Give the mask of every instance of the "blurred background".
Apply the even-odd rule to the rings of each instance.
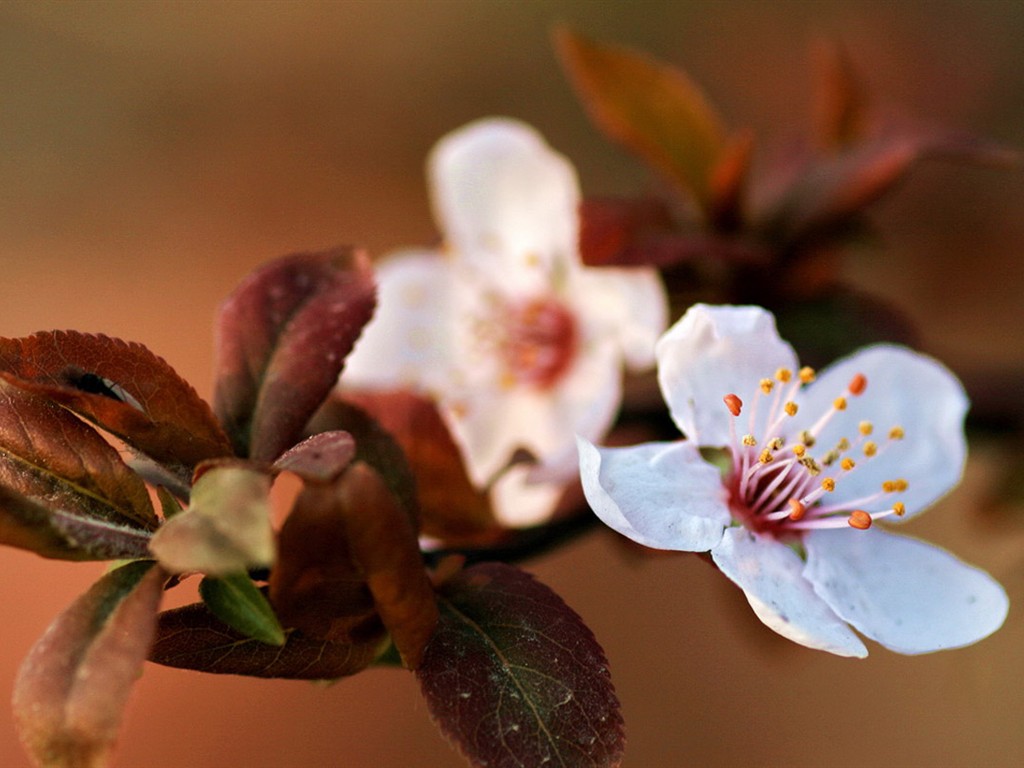
[[[586,195],[658,191],[658,180],[595,132],[562,76],[548,36],[554,23],[564,21],[590,36],[639,48],[686,68],[734,126],[751,125],[763,144],[782,146],[805,133],[809,124],[812,42],[823,35],[842,40],[880,111],[911,116],[1024,148],[1024,6],[1017,0],[897,2],[674,0],[637,2],[340,0],[325,2],[4,2],[0,11],[0,335],[17,336],[44,329],[73,328],[137,340],[164,357],[206,397],[211,393],[211,322],[217,303],[249,269],[276,255],[348,242],[375,252],[437,240],[422,175],[424,155],[442,134],[480,115],[506,114],[531,122],[576,163]],[[1024,508],[996,494],[1007,473],[1007,454],[981,440],[960,490],[910,528],[993,572],[1011,594],[1011,615],[1001,632],[969,649],[908,659],[874,646],[867,661],[841,660],[786,643],[760,627],[738,593],[696,557],[664,556],[637,562],[601,533],[527,566],[583,616],[607,651],[628,728],[627,766],[1015,766],[1024,763],[1024,619]],[[120,742],[119,767],[266,768],[463,766],[432,725],[411,674],[374,670],[330,686],[206,676],[149,665],[136,691]],[[969,378],[1003,382],[1019,413],[1024,364],[1024,178],[1023,173],[935,162],[920,165],[901,189],[872,212],[884,240],[847,263],[848,279],[896,301],[921,325],[925,347]],[[0,552],[0,691],[9,692],[18,664],[53,617],[96,578],[101,567],[53,562],[6,548]],[[0,706],[0,766],[25,766],[6,705]]]

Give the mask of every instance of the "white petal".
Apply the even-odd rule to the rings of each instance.
[[[504,390],[487,387],[462,389],[440,399],[439,410],[455,442],[460,448],[468,475],[476,487],[483,488],[490,484],[498,473],[506,467],[518,448],[528,449],[522,443],[532,438],[535,431],[544,429],[549,408],[545,402],[531,393],[518,389]]]
[[[513,291],[531,290],[550,285],[552,279],[578,265],[578,206],[580,197],[575,171],[563,156],[553,151],[533,128],[512,119],[492,118],[474,122],[442,138],[429,157],[428,169],[436,217],[455,259],[476,267]]]
[[[909,482],[908,491],[889,497],[866,509],[881,509],[896,499],[905,503],[908,517],[923,510],[954,487],[960,481],[966,458],[964,421],[968,400],[961,384],[951,372],[932,358],[896,346],[878,345],[866,348],[826,369],[798,400],[801,418],[812,420],[830,408],[833,400],[842,394],[855,374],[862,373],[867,378],[867,388],[861,396],[847,398],[848,409],[838,414],[822,432],[818,442],[821,450],[827,450],[844,436],[852,440],[858,437],[857,426],[860,421],[871,421],[876,431],[871,437],[883,448],[874,459],[852,455],[857,464],[854,470],[839,476],[835,492],[828,497],[829,504],[857,499],[880,490],[883,481],[903,478]],[[885,445],[888,431],[897,424],[905,429],[905,439]]]
[[[817,592],[838,614],[866,636],[897,652],[915,654],[965,646],[986,637],[1002,625],[1008,610],[1008,598],[1002,587],[985,572],[964,563],[942,549],[917,540],[873,528],[867,531],[814,531],[805,538],[808,558],[804,573]]]
[[[565,482],[530,482],[530,465],[515,465],[502,475],[491,488],[490,496],[495,517],[504,526],[514,528],[536,525],[548,520],[565,491]]]
[[[662,391],[674,421],[685,435],[702,446],[719,447],[729,444],[729,413],[722,400],[727,394],[736,394],[744,403],[744,411],[748,416],[754,412],[754,398],[760,379],[773,376],[780,367],[794,369],[798,363],[793,349],[778,336],[773,315],[760,307],[715,307],[699,304],[691,307],[677,323],[662,337],[657,346],[658,376]],[[740,432],[761,432],[741,414],[737,427]],[[757,423],[763,423],[768,408],[760,408]]]
[[[572,367],[552,389],[537,389],[529,385],[505,385],[486,383],[462,387],[447,393],[440,393],[442,414],[463,454],[470,477],[479,486],[484,486],[507,465],[517,450],[526,450],[546,467],[575,466],[575,435],[580,434],[591,441],[602,438],[616,415],[621,399],[621,373],[618,352],[611,340],[604,338],[584,345]]]
[[[787,546],[771,538],[759,536],[742,527],[732,527],[725,531],[722,541],[710,554],[723,573],[742,589],[758,618],[772,630],[797,643],[842,656],[865,657],[867,652],[862,642],[825,602],[816,595],[811,585],[801,574],[803,564],[798,555]]]
[[[703,461],[694,445],[686,442],[652,443],[626,448],[600,448],[583,439],[578,439],[581,480],[585,496],[596,515],[611,528],[637,542],[649,547],[685,551],[707,551],[719,542],[730,519],[720,474],[716,468]]]
[[[601,332],[617,340],[629,369],[640,371],[651,368],[655,363],[654,349],[659,336],[665,331],[668,316],[667,297],[657,270],[642,268],[610,268],[584,268],[578,272],[571,288],[570,298],[575,298],[578,312],[588,323],[598,326]]]
[[[347,359],[341,379],[342,385],[380,387],[409,387],[428,390],[447,376],[452,355],[450,344],[451,335],[450,296],[452,281],[450,266],[436,252],[410,251],[395,254],[380,261],[376,266],[378,289],[377,309],[371,321],[364,329],[353,351]]]

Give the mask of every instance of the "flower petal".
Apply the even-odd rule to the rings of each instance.
[[[711,551],[712,557],[722,572],[742,589],[758,618],[772,630],[797,643],[842,656],[865,657],[868,651],[858,637],[814,591],[811,584],[801,576],[803,564],[798,555],[789,547],[773,539],[755,534],[744,528],[733,527],[726,530],[721,543]]]
[[[858,373],[866,376],[867,388],[861,396],[847,398],[847,410],[837,414],[821,432],[818,443],[825,451],[844,436],[852,440],[858,437],[858,422],[870,421],[876,430],[872,438],[881,448],[873,459],[854,455],[855,470],[839,475],[834,493],[827,498],[829,505],[858,499],[881,490],[883,480],[906,479],[910,485],[906,491],[877,503],[868,509],[881,508],[893,501],[903,501],[909,517],[921,511],[952,489],[960,481],[966,458],[964,419],[969,402],[961,384],[951,372],[932,358],[893,345],[876,345],[862,350],[828,368],[797,398],[801,411],[814,418],[830,409],[834,399],[845,391],[852,378]],[[887,442],[887,434],[893,426],[903,427],[905,439]]]
[[[658,376],[662,391],[674,421],[687,437],[705,447],[722,447],[730,442],[729,413],[722,400],[726,394],[737,394],[745,404],[748,414],[756,412],[752,407],[760,379],[773,376],[780,367],[792,369],[798,364],[793,348],[779,337],[772,314],[758,307],[716,307],[698,304],[691,307],[657,343]],[[741,417],[739,429],[757,434],[761,431]],[[760,408],[758,425],[766,419],[767,408]]]
[[[565,482],[532,482],[530,476],[531,466],[524,464],[511,467],[497,479],[492,486],[490,496],[495,517],[503,526],[513,528],[525,527],[539,524],[548,520],[561,498],[565,490]]]
[[[429,158],[428,169],[436,217],[455,259],[493,276],[495,282],[515,292],[545,287],[562,274],[577,267],[578,207],[580,197],[576,175],[571,163],[550,148],[536,131],[524,123],[502,117],[476,121],[447,135],[437,145]]]
[[[865,635],[894,651],[907,654],[917,654],[969,645],[989,635],[1002,625],[1008,610],[1008,598],[1002,587],[985,572],[962,562],[946,551],[918,540],[873,528],[866,531],[813,531],[805,538],[808,558],[803,574],[835,612]]]
[[[579,316],[589,325],[599,326],[600,333],[616,339],[622,351],[627,366],[633,370],[641,371],[653,367],[655,360],[655,344],[667,325],[668,310],[665,290],[656,270],[643,268],[584,268],[579,271],[569,292],[571,298],[577,298]]]
[[[450,325],[452,321],[450,296],[452,281],[450,266],[435,251],[405,251],[381,260],[376,266],[378,301],[375,315],[365,328],[353,351],[347,359],[341,378],[342,383],[353,386],[429,388],[447,376],[452,358]]]
[[[547,467],[575,466],[575,433],[595,441],[602,438],[614,418],[621,399],[621,373],[618,353],[611,340],[605,339],[584,345],[572,367],[552,389],[539,389],[526,385],[501,386],[496,383],[478,383],[474,386],[452,387],[448,393],[441,393],[441,412],[456,442],[460,446],[471,480],[481,487],[490,482],[511,460],[516,451],[525,450]]]
[[[600,448],[580,437],[578,444],[581,479],[585,496],[596,515],[608,526],[638,543],[654,548],[687,551],[706,551],[717,545],[730,518],[720,474],[717,469],[703,460],[694,445],[688,442],[650,443],[628,448]]]

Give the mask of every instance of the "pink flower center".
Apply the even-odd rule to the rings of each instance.
[[[773,377],[761,379],[749,412],[748,431],[741,435],[738,423],[745,404],[733,393],[722,398],[730,413],[732,467],[726,477],[732,515],[750,529],[782,538],[792,538],[809,529],[849,527],[865,531],[878,518],[906,513],[903,503],[891,499],[908,488],[906,479],[885,480],[878,491],[840,504],[829,504],[828,497],[842,481],[866,462],[877,461],[889,445],[904,438],[903,428],[894,425],[881,445],[873,439],[874,426],[865,420],[856,424],[856,434],[841,437],[835,445],[821,446],[818,439],[824,427],[847,408],[849,398],[861,396],[868,385],[865,376],[857,374],[823,414],[801,415],[793,398],[798,390],[814,381],[815,371],[806,367],[795,375],[787,369],[779,369]],[[758,409],[768,408],[763,435],[754,434]]]
[[[578,330],[575,316],[565,305],[553,297],[542,297],[523,302],[511,302],[505,305],[501,324],[502,334],[499,349],[502,365],[502,385],[524,385],[543,390],[552,387],[569,369],[575,358],[578,345]]]

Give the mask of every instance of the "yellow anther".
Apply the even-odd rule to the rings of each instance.
[[[755,446],[757,443],[756,438],[750,434],[745,434],[741,439],[741,441],[744,446],[751,447]]]
[[[799,463],[806,468],[808,472],[811,476],[815,476],[821,473],[821,469],[817,462],[811,457],[805,457],[799,459]]]
[[[868,436],[872,434],[873,430],[873,424],[868,421],[861,421],[858,426],[858,429],[861,435]]]
[[[902,516],[906,513],[905,505],[901,502],[895,502],[892,507],[894,513],[898,516]]]
[[[759,381],[759,386],[762,392],[767,395],[771,393],[774,387],[774,382],[769,378],[764,378]]]
[[[840,464],[841,468],[846,471],[852,470],[855,466],[855,462],[848,457],[842,460]]]
[[[804,367],[800,369],[798,376],[800,380],[803,384],[808,384],[814,381],[816,377],[816,374],[813,368],[809,367]]]
[[[782,383],[787,383],[791,380],[792,376],[792,371],[787,368],[779,368],[775,373],[776,380]]]
[[[806,447],[801,444],[795,444],[792,449],[793,453],[799,458],[801,458],[805,455],[806,451]]]
[[[850,447],[850,443],[847,438],[843,437],[838,442],[835,450],[841,453],[847,451]]]
[[[904,429],[899,426],[893,426],[889,432],[889,438],[893,440],[902,440],[905,435]]]
[[[776,452],[781,449],[784,445],[784,441],[782,437],[775,437],[768,442],[767,446],[771,451]]]
[[[884,493],[902,492],[908,489],[908,482],[904,479],[896,479],[882,482],[882,489]]]
[[[759,455],[758,460],[761,464],[768,464],[773,460],[773,456],[771,452],[768,448],[764,448]]]
[[[827,492],[834,492],[836,485],[834,478],[827,477],[829,478],[824,478],[821,482],[821,488]]]
[[[816,438],[807,430],[803,430],[799,436],[800,442],[809,448],[814,446],[816,442]]]
[[[877,445],[874,441],[869,441],[864,444],[863,448],[863,452],[866,457],[873,457],[877,452]]]
[[[851,395],[858,396],[862,394],[866,388],[867,384],[867,378],[862,374],[858,372],[851,380],[848,386],[848,390]]]
[[[840,455],[837,450],[833,449],[824,454],[821,459],[822,463],[826,466],[830,466],[839,459]]]
[[[855,510],[850,513],[848,521],[849,525],[854,528],[860,530],[866,530],[871,527],[872,519],[870,515],[863,510]]]
[[[789,401],[784,404],[784,410],[787,415],[791,417],[795,416],[798,411],[798,405],[791,401]]]
[[[790,508],[789,520],[797,521],[803,518],[806,513],[806,507],[802,502],[794,498],[792,498],[787,501]]]
[[[833,407],[838,411],[844,411],[847,407],[847,401],[845,397],[837,397],[833,402]]]
[[[736,395],[731,393],[724,396],[723,400],[733,417],[737,417],[740,415],[742,407],[742,400]]]

